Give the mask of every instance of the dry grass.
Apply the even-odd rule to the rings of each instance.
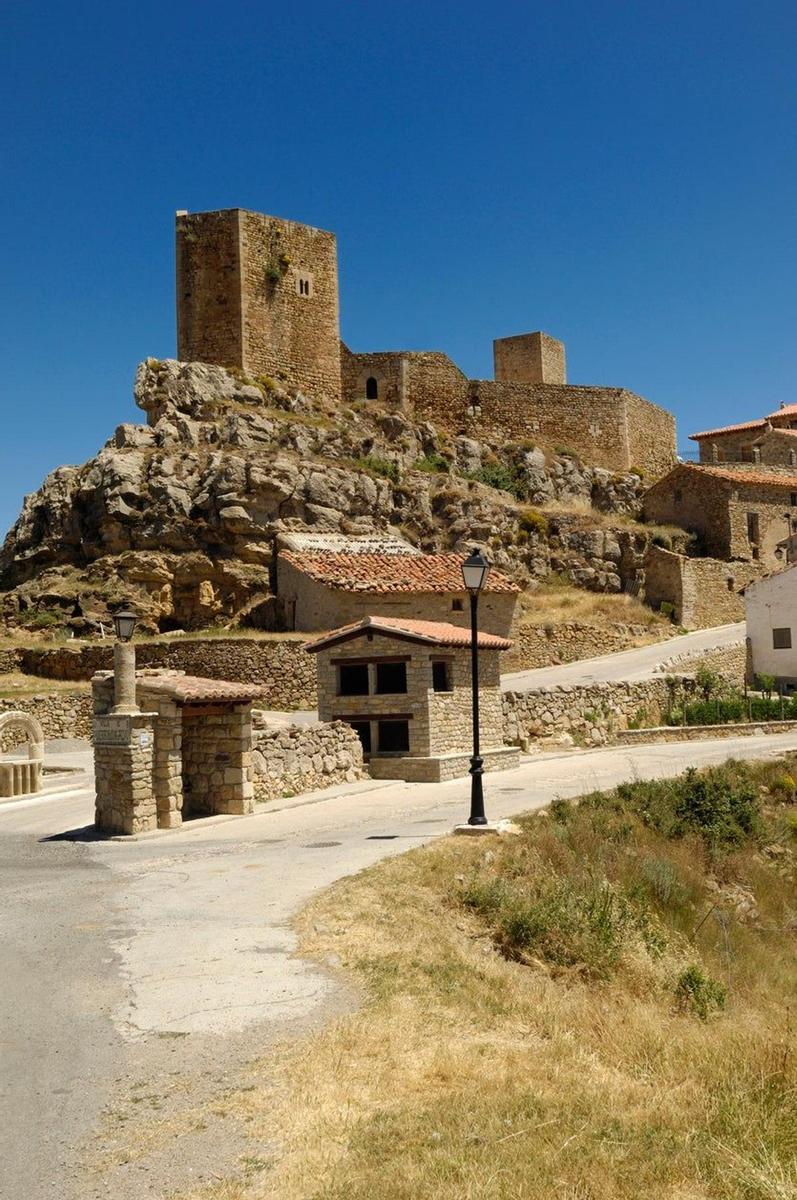
[[[536,625],[554,625],[574,622],[604,626],[613,626],[617,624],[634,624],[644,626],[659,638],[670,636],[676,632],[670,621],[648,607],[636,597],[630,595],[587,592],[568,583],[557,575],[542,583],[534,590],[523,593],[519,599],[518,619],[521,624]]]
[[[4,698],[25,697],[57,693],[85,694],[91,691],[91,683],[51,679],[14,672],[0,675],[0,697]]]
[[[544,1200],[554,1196],[570,1200],[793,1200],[797,1195],[797,1076],[789,1011],[796,989],[793,858],[768,858],[750,838],[740,847],[711,852],[697,833],[672,840],[613,805],[583,806],[570,817],[528,819],[522,836],[498,844],[451,839],[387,862],[329,890],[301,917],[302,952],[324,957],[334,952],[367,988],[363,1009],[262,1066],[267,1085],[229,1099],[229,1112],[245,1122],[255,1139],[281,1142],[274,1168],[191,1194],[193,1200]],[[672,881],[645,909],[662,945],[653,953],[637,935],[626,937],[618,962],[605,975],[529,953],[510,958],[498,951],[495,925],[462,903],[467,890],[497,881],[540,890],[554,878],[575,887],[594,877],[626,892],[643,877]],[[728,1008],[704,1021],[676,1007],[675,982],[686,963],[699,962],[728,988]],[[724,886],[738,881],[755,893],[759,917],[749,923],[707,887],[707,871]],[[772,811],[766,836],[788,841],[796,819],[794,806]]]

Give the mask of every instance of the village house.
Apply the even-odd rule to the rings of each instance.
[[[790,693],[797,688],[797,565],[751,583],[745,591],[748,681],[753,682],[756,676],[770,675],[775,678],[777,686]]]
[[[797,467],[797,405],[782,403],[778,410],[766,416],[748,421],[691,434],[689,439],[698,442],[700,463],[755,464]]]
[[[317,656],[319,715],[322,721],[342,720],[352,725],[359,736],[373,777],[432,783],[465,774],[469,770],[472,741],[471,632],[452,623],[383,616],[368,616],[308,643],[306,649]],[[518,764],[518,749],[503,745],[503,723],[499,663],[500,652],[511,647],[509,639],[485,632],[478,633],[480,678],[481,748],[485,771],[510,768]]]
[[[680,464],[649,489],[643,502],[646,520],[664,524],[674,524],[695,534],[698,540],[696,552],[719,559],[758,563],[763,570],[776,570],[786,565],[786,556],[791,536],[797,526],[797,469],[791,471],[772,467],[741,469],[731,466]]]
[[[370,615],[442,621],[463,627],[470,624],[469,607],[462,579],[462,555],[454,553],[431,554],[358,551],[351,543],[345,551],[315,550],[280,550],[277,560],[277,592],[285,628],[315,632],[354,622]],[[480,601],[480,624],[485,631],[506,638],[510,634],[519,587],[499,571],[492,569]]]

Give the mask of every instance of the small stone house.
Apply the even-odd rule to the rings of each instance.
[[[719,559],[760,563],[764,570],[775,570],[785,565],[791,534],[797,526],[797,469],[722,467],[706,465],[681,464],[652,486],[645,495],[644,510],[646,520],[677,525],[698,535],[702,552]]]
[[[381,616],[367,616],[308,643],[306,649],[317,656],[319,715],[322,721],[344,720],[359,734],[372,776],[432,783],[465,774],[469,769],[472,743],[471,632],[452,623]],[[480,737],[485,770],[507,769],[518,764],[518,750],[503,744],[503,722],[499,662],[500,652],[511,647],[509,639],[486,632],[478,633],[480,680]]]
[[[277,591],[287,629],[309,631],[326,630],[373,615],[448,623],[469,628],[469,601],[463,585],[461,567],[464,556],[454,553],[432,554],[409,554],[280,550],[277,561]],[[480,624],[485,631],[506,639],[510,634],[519,587],[503,573],[492,568],[479,602]]]
[[[698,442],[700,462],[711,464],[721,463],[775,465],[797,467],[797,405],[784,403],[774,412],[761,418],[704,431],[690,435],[690,440]]]
[[[748,678],[751,682],[757,675],[772,675],[787,692],[797,689],[797,565],[787,569],[751,583],[745,591]]]

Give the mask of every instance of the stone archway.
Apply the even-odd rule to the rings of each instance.
[[[27,760],[19,757],[8,760],[0,760],[0,798],[4,798],[35,793],[41,790],[42,782],[42,765],[44,754],[44,736],[42,727],[36,718],[27,713],[16,710],[0,714],[0,740],[5,731],[11,728],[19,728],[28,735]]]

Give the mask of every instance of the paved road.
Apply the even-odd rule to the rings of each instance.
[[[577,662],[502,675],[502,686],[505,691],[521,691],[544,686],[617,681],[630,681],[650,678],[660,667],[709,650],[743,643],[745,635],[745,623],[741,622],[686,634],[654,644]]]
[[[291,918],[313,893],[344,876],[443,833],[467,811],[468,779],[435,786],[367,782],[281,803],[253,816],[189,823],[183,830],[120,842],[63,839],[63,834],[87,826],[93,816],[90,790],[0,805],[1,1047],[0,1195],[6,1200],[66,1200],[113,1196],[115,1200],[136,1200],[200,1182],[232,1168],[244,1152],[220,1117],[186,1127],[179,1110],[195,1093],[209,1099],[238,1079],[236,1071],[268,1045],[269,1039],[328,1017],[351,1001],[341,981],[319,966],[295,957]],[[495,818],[546,805],[555,795],[573,795],[633,777],[660,777],[731,756],[762,757],[797,747],[797,734],[540,755],[513,771],[490,775],[486,782],[488,810]],[[130,1154],[124,1149],[128,1117],[143,1094],[174,1120],[179,1136],[166,1134],[145,1152]],[[119,1151],[114,1169],[97,1175],[79,1166],[87,1148],[91,1151],[103,1109],[105,1123],[120,1122],[106,1137]]]

